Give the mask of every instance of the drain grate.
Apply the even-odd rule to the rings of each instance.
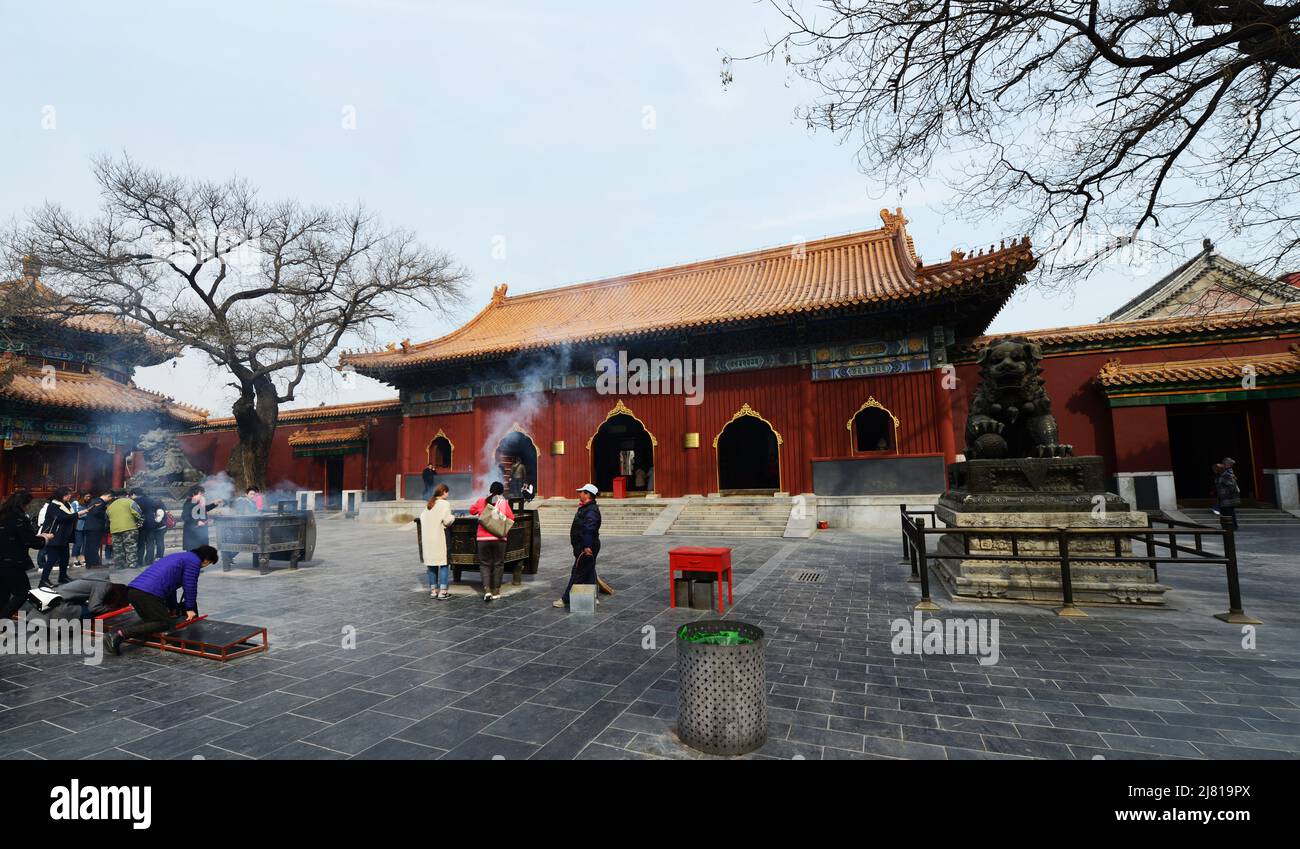
[[[814,571],[801,571],[795,574],[794,580],[797,582],[821,582],[823,578],[823,573]]]

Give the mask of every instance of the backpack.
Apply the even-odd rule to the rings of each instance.
[[[514,520],[509,519],[496,507],[500,500],[500,495],[487,502],[478,517],[479,525],[484,528],[495,537],[505,538],[514,524]]]
[[[177,523],[175,518],[170,511],[163,511],[163,518],[162,523],[167,530],[175,529]]]

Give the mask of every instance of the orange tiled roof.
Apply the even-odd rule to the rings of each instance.
[[[971,352],[993,340],[1009,336],[1019,336],[1031,339],[1045,345],[1066,345],[1093,342],[1118,342],[1175,334],[1194,334],[1236,329],[1270,329],[1288,325],[1300,325],[1300,303],[1231,312],[1224,312],[1193,316],[1182,316],[1124,322],[1100,323],[1030,331],[984,335],[959,346],[958,353]]]
[[[201,421],[208,415],[206,411],[178,403],[164,395],[137,387],[133,383],[122,384],[100,374],[55,373],[51,382],[45,375],[8,356],[0,366],[0,398],[33,405],[130,413],[160,412],[189,423]]]
[[[299,430],[289,436],[288,441],[289,445],[294,447],[328,445],[365,441],[366,435],[366,426],[351,427],[322,430],[317,431]]]
[[[278,418],[278,423],[298,422],[369,415],[384,412],[388,412],[400,409],[401,401],[397,398],[383,400],[334,405],[324,405],[313,407],[280,411]],[[233,427],[236,419],[229,417],[209,418],[201,424],[210,427]]]
[[[496,289],[490,303],[470,321],[449,335],[416,345],[389,345],[387,350],[345,353],[339,361],[363,371],[390,369],[574,343],[616,339],[676,328],[711,326],[767,317],[816,312],[856,305],[908,301],[981,284],[1032,268],[1035,262],[1028,239],[969,256],[956,252],[944,263],[924,266],[915,254],[902,214],[882,211],[882,229],[780,247],[509,297],[504,284]]]
[[[50,321],[81,332],[118,337],[133,337],[154,351],[160,362],[179,354],[181,345],[149,331],[141,324],[110,315],[83,311],[76,303],[64,301],[63,296],[36,280],[21,279],[0,282],[0,294],[5,300],[6,307],[33,321]]]
[[[1288,352],[1237,357],[1135,364],[1124,365],[1119,359],[1111,359],[1099,371],[1097,379],[1106,388],[1157,384],[1206,382],[1227,380],[1240,381],[1249,366],[1256,377],[1289,375],[1300,373],[1300,346],[1293,345]]]

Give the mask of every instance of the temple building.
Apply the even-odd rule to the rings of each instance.
[[[916,250],[901,212],[883,211],[879,229],[518,295],[499,285],[488,304],[464,325],[441,338],[342,355],[339,365],[395,386],[397,398],[281,411],[266,480],[279,489],[315,491],[332,508],[352,489],[375,501],[421,497],[420,471],[429,463],[460,499],[495,481],[535,487],[537,496],[570,498],[584,482],[632,497],[815,495],[815,514],[833,525],[894,525],[898,501],[931,502],[946,488],[945,467],[963,451],[966,409],[979,380],[974,351],[992,339],[986,328],[1037,262],[1027,240],[925,263]],[[1300,274],[1269,280],[1216,253],[1208,241],[1202,251],[1098,323],[1018,333],[1040,345],[1053,412],[1076,454],[1102,456],[1111,487],[1137,508],[1173,510],[1210,503],[1210,465],[1227,455],[1235,458],[1247,505],[1275,505],[1300,516],[1300,441],[1287,436],[1300,422]],[[155,426],[184,428],[183,449],[197,469],[223,471],[237,440],[233,418],[213,418],[130,384],[134,367],[166,361],[174,352],[137,328],[97,317],[58,318],[53,311],[43,319],[8,322],[0,371],[1,488],[121,483],[140,432]],[[15,285],[38,293],[37,269]]]
[[[402,415],[398,456],[411,471],[434,459],[483,480],[521,476],[543,496],[567,496],[588,480],[611,492],[618,477],[631,495],[819,493],[823,494],[942,492],[945,464],[956,456],[953,398],[942,382],[952,346],[981,334],[1036,262],[1027,239],[927,264],[917,255],[901,212],[883,211],[881,229],[514,296],[498,286],[489,304],[460,329],[432,341],[344,355],[340,363],[398,388]],[[701,391],[689,392],[702,367]]]
[[[85,315],[61,307],[58,297],[39,282],[40,265],[28,258],[21,279],[0,283],[0,298],[7,311],[0,334],[0,493],[26,488],[43,497],[61,484],[97,490],[121,486],[130,473],[131,455],[142,433],[157,428],[181,430],[204,421],[207,413],[175,402],[168,397],[135,386],[131,377],[136,367],[160,364],[176,356],[174,347],[135,325],[105,316]]]

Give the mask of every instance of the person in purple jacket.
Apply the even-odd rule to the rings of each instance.
[[[184,551],[163,557],[145,569],[128,585],[127,598],[139,616],[138,622],[115,631],[109,638],[108,647],[116,655],[120,653],[120,645],[125,639],[143,636],[171,629],[175,624],[173,613],[177,589],[183,590],[182,604],[186,622],[197,617],[197,596],[199,575],[202,569],[218,561],[219,554],[212,546],[202,545],[190,551]]]

